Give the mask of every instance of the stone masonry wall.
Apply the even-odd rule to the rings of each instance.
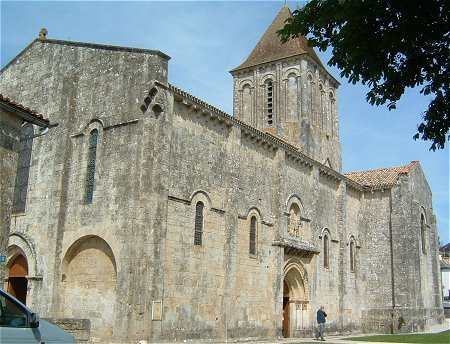
[[[408,174],[401,177],[398,184],[392,191],[392,229],[393,237],[394,273],[396,320],[400,318],[396,331],[422,331],[429,326],[442,321],[442,298],[440,290],[438,253],[438,241],[432,205],[432,194],[419,164]],[[426,225],[424,238],[421,237],[421,214],[425,215]],[[425,252],[422,251],[422,240],[425,240]]]
[[[251,68],[243,71],[233,72],[234,82],[234,113],[237,118],[259,129],[276,135],[299,147],[307,154],[319,162],[324,163],[329,160],[332,168],[340,172],[342,166],[339,133],[339,123],[336,98],[337,85],[321,67],[307,57],[302,56]],[[268,125],[267,108],[267,80],[273,80],[273,125]]]
[[[15,182],[17,167],[20,132],[21,119],[1,109],[0,108],[0,255],[6,255],[11,222],[11,215]],[[0,281],[3,281],[5,276],[5,263],[0,263]]]
[[[155,120],[154,111],[142,107],[155,79],[166,82],[167,72],[167,57],[155,52],[105,47],[86,44],[68,44],[57,41],[35,42],[3,70],[0,82],[0,91],[16,101],[47,115],[51,122],[60,124],[45,136],[34,140],[27,207],[24,215],[14,217],[11,230],[25,238],[35,254],[27,257],[30,266],[36,266],[36,275],[41,277],[30,276],[31,307],[43,317],[63,317],[65,310],[61,285],[63,262],[67,253],[75,242],[94,236],[105,240],[113,253],[117,271],[117,291],[129,291],[111,302],[110,310],[114,315],[114,338],[143,338],[152,330],[149,326],[151,307],[147,293],[157,293],[157,287],[152,287],[152,280],[159,281],[157,268],[146,263],[159,254],[160,225],[163,209],[149,213],[147,209],[158,202],[161,187],[158,178],[164,169],[162,165],[166,136],[161,134],[166,119],[159,125],[148,124]],[[85,179],[89,131],[94,127],[100,128],[93,204],[85,203]],[[161,92],[154,101],[169,106]],[[143,276],[139,280],[129,276]],[[151,229],[157,224],[158,230]]]
[[[360,256],[358,263],[358,269],[365,288],[362,307],[362,315],[361,322],[363,332],[389,332],[391,323],[392,297],[392,285],[390,239],[390,202],[389,189],[363,193],[363,211],[361,220],[362,226],[366,230],[361,232],[360,243],[361,243]]]

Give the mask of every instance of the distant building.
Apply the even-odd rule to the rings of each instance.
[[[450,307],[450,243],[447,243],[447,244],[441,247],[440,246],[439,253],[440,263],[443,294],[443,299],[448,302]]]
[[[9,239],[10,261],[20,254],[28,264],[28,292],[25,300],[44,317],[91,319],[93,341],[135,343],[140,340],[177,342],[189,339],[231,340],[238,338],[263,338],[311,336],[315,322],[315,312],[322,303],[326,307],[328,332],[366,331],[379,332],[423,330],[443,320],[436,225],[431,191],[420,163],[416,161],[397,167],[343,174],[337,106],[337,83],[302,37],[282,45],[276,33],[292,13],[284,6],[245,62],[231,71],[234,79],[234,117],[168,83],[168,56],[158,51],[46,39],[34,41],[1,71],[0,91],[47,114],[60,125],[33,145],[25,206],[16,210]]]

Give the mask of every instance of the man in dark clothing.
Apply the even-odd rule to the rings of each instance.
[[[320,337],[322,341],[325,341],[324,337],[323,339],[323,334],[324,332],[326,319],[327,315],[324,310],[324,306],[320,306],[320,308],[317,312],[318,332],[317,330],[316,336],[316,340],[320,339],[318,338]]]

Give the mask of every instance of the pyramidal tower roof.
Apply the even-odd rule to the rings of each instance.
[[[279,12],[254,49],[244,62],[239,66],[233,69],[231,72],[273,61],[304,54],[307,54],[322,67],[325,68],[312,47],[308,46],[307,40],[302,36],[291,39],[283,44],[278,36],[277,31],[283,28],[287,19],[293,16],[287,5],[284,5]]]

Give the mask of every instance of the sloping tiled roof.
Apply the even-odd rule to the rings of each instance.
[[[447,244],[440,247],[439,250],[441,252],[450,252],[450,243],[447,243]]]
[[[313,48],[308,45],[307,40],[303,37],[299,37],[291,39],[283,44],[280,39],[277,32],[283,28],[287,19],[293,16],[288,6],[283,6],[283,7],[251,53],[245,61],[239,66],[233,69],[232,72],[249,67],[285,58],[303,54],[307,54],[322,67],[325,68],[317,55],[314,51]]]
[[[354,181],[364,186],[376,189],[387,187],[391,187],[396,184],[398,178],[400,174],[407,174],[412,168],[418,164],[418,161],[413,161],[409,164],[404,166],[388,168],[383,168],[363,171],[344,173],[345,176]]]
[[[450,263],[446,262],[448,261],[440,260],[440,266],[441,270],[450,270]]]
[[[44,117],[43,115],[23,105],[16,102],[5,96],[0,93],[0,102],[4,104],[8,105],[16,110],[18,110],[26,113],[36,120],[40,123],[44,122],[49,125],[49,120],[45,118]]]

